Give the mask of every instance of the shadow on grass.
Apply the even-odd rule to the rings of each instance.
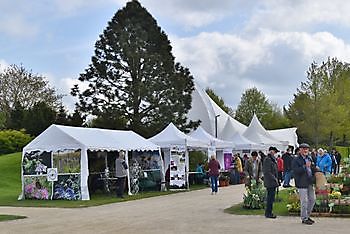
[[[8,221],[12,220],[21,219],[28,218],[25,216],[9,215],[0,215],[0,222],[4,221]]]

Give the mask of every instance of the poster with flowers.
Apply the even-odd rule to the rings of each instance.
[[[68,174],[66,175],[58,175],[58,180],[54,182],[54,186],[53,199],[75,200],[80,200],[81,198],[80,178],[80,174]]]
[[[27,152],[25,153],[22,165],[24,175],[42,175],[47,173],[47,168],[50,168],[52,164],[51,161],[51,152],[35,151],[30,151],[32,152]]]
[[[25,176],[24,179],[24,195],[26,199],[32,199],[47,200],[51,198],[51,190],[52,186],[51,182],[47,182],[46,176]]]
[[[171,146],[170,151],[170,189],[186,189],[187,184],[186,171],[186,164],[187,166],[186,157],[186,150],[184,146],[177,146],[173,145],[175,146]]]

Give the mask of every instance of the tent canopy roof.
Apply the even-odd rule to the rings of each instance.
[[[163,148],[167,148],[171,146],[172,145],[186,145],[190,147],[201,148],[206,148],[209,146],[208,143],[187,135],[179,130],[173,123],[170,123],[166,128],[156,135],[148,139],[153,143],[158,145]]]
[[[232,142],[221,140],[211,135],[207,132],[200,126],[197,129],[189,134],[188,135],[195,138],[199,139],[208,143],[208,144],[212,144],[215,145],[216,148],[231,148],[235,145]]]
[[[254,114],[252,119],[247,129],[244,131],[243,136],[249,139],[250,140],[260,144],[276,145],[280,145],[282,143],[281,142],[273,137],[262,125],[255,114]]]
[[[113,130],[93,128],[74,127],[58,125],[52,125],[26,146],[24,147],[24,151],[34,150],[53,151],[68,149],[79,149],[84,148],[95,151],[98,150],[106,150],[110,151],[115,150],[119,151],[120,150],[158,150],[159,147],[136,133],[132,131],[117,130]]]
[[[258,150],[266,148],[260,144],[258,144],[246,138],[242,135],[240,133],[237,132],[227,138],[235,144],[235,145],[234,149],[238,150],[251,149],[249,150],[253,149]]]

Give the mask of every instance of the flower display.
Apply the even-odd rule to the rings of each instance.
[[[53,199],[74,200],[78,200],[81,198],[80,183],[80,175],[59,175],[58,180],[54,185],[54,192]]]
[[[30,199],[48,200],[50,197],[51,183],[46,181],[46,177],[29,177],[25,178],[24,192],[25,198]]]

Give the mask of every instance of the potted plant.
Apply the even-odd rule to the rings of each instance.
[[[220,175],[218,179],[219,179],[219,186],[221,187],[228,186],[229,184],[229,177],[224,175]]]

